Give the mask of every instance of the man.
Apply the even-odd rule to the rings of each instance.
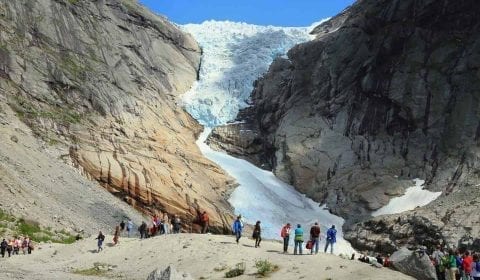
[[[297,228],[295,229],[294,246],[294,255],[297,255],[297,246],[298,248],[299,254],[302,255],[302,245],[304,240],[303,239],[304,232],[303,229],[300,224],[297,224]]]
[[[445,272],[442,272],[443,269],[440,269],[442,259],[445,255],[442,251],[440,245],[437,245],[435,250],[432,254],[431,257],[433,261],[434,264],[437,277],[438,280],[445,280]]]
[[[283,237],[284,244],[283,253],[287,253],[289,241],[290,231],[291,231],[291,227],[290,223],[287,223],[286,225],[282,227],[281,234],[282,239]]]
[[[143,221],[139,228],[138,229],[138,230],[140,234],[140,239],[148,238],[147,237],[147,224]]]
[[[239,241],[241,237],[241,235],[243,228],[243,223],[241,221],[241,216],[238,216],[236,220],[234,222],[232,226],[232,230],[236,237],[236,243],[239,244]]]
[[[201,215],[200,220],[201,218],[202,233],[205,234],[207,233],[209,225],[209,217],[205,210]]]
[[[126,228],[127,232],[127,236],[130,237],[130,234],[133,228],[133,222],[129,219],[127,222]]]
[[[464,255],[462,265],[463,266],[463,270],[465,274],[465,278],[467,279],[471,279],[472,267],[473,259],[468,250],[464,253]]]
[[[175,213],[174,218],[172,222],[173,229],[173,233],[176,234],[180,233],[181,229],[181,221],[177,214],[176,215]]]
[[[103,231],[99,231],[99,233],[96,239],[98,240],[97,242],[97,246],[98,248],[97,252],[99,252],[103,250],[103,247],[102,247],[105,237],[102,232]]]
[[[0,245],[1,255],[3,259],[5,257],[5,253],[8,245],[8,243],[4,238]]]
[[[312,242],[311,254],[313,254],[315,248],[315,254],[318,254],[319,247],[320,235],[321,232],[320,227],[318,224],[318,222],[314,222],[316,223],[311,227],[310,232],[310,239]]]
[[[120,231],[123,233],[125,229],[126,224],[124,224],[126,223],[122,220],[120,224]]]
[[[333,251],[334,243],[336,243],[336,234],[337,232],[335,228],[335,225],[331,225],[333,226],[327,231],[327,236],[326,245],[324,251],[326,253],[329,246],[330,246],[330,253],[333,254]]]

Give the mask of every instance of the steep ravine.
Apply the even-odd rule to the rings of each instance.
[[[326,203],[331,211],[347,219],[347,237],[357,248],[378,251],[390,252],[403,245],[430,245],[440,242],[457,245],[460,239],[465,244],[478,243],[480,220],[475,217],[480,190],[478,141],[480,118],[479,112],[480,72],[480,5],[472,0],[453,1],[413,0],[359,0],[350,8],[314,29],[315,40],[296,46],[288,52],[288,58],[276,58],[265,75],[256,82],[251,97],[252,106],[239,112],[236,123],[216,128],[209,139],[211,145],[243,157],[260,166],[271,168],[277,176],[320,203]],[[402,194],[414,178],[425,179],[427,189],[444,192],[441,197],[427,206],[394,216],[381,216],[370,220],[370,213],[388,203],[390,198]]]
[[[232,209],[226,201],[233,181],[216,165],[202,156],[194,142],[203,128],[177,104],[177,97],[189,89],[197,77],[201,52],[195,40],[162,17],[155,15],[132,0],[20,0],[16,1],[0,0],[0,99],[16,112],[16,116],[30,127],[36,136],[60,154],[63,161],[77,168],[86,176],[97,181],[108,190],[133,206],[149,214],[165,212],[180,215],[188,231],[199,212],[205,210],[210,214],[213,231],[222,231],[229,228]]]

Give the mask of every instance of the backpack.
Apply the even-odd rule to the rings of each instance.
[[[306,245],[306,249],[312,249],[313,245],[313,244],[312,240],[309,240]]]

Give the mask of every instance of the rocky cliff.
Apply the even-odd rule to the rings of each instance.
[[[215,231],[221,231],[229,222],[231,209],[226,201],[231,180],[219,167],[202,157],[194,142],[202,127],[176,103],[176,98],[187,90],[197,77],[201,52],[195,40],[161,17],[153,14],[132,0],[22,0],[16,1],[0,0],[0,95],[21,120],[29,126],[36,136],[52,147],[62,150],[61,159],[78,168],[85,175],[97,181],[110,191],[137,208],[150,214],[161,212],[180,215],[186,223],[194,220],[199,210],[209,211]]]
[[[419,227],[425,229],[422,236],[431,237],[427,245],[442,239],[455,244],[460,238],[479,234],[479,220],[467,214],[479,205],[476,197],[479,192],[479,156],[480,116],[479,112],[480,74],[480,5],[474,0],[449,1],[445,0],[359,0],[351,7],[314,29],[315,40],[298,45],[289,51],[288,58],[278,58],[263,77],[257,81],[251,97],[253,105],[239,114],[238,123],[216,129],[209,140],[215,147],[240,154],[256,163],[271,167],[276,175],[319,202],[326,202],[331,211],[347,218],[348,225],[369,218],[369,213],[386,204],[391,197],[401,194],[414,178],[426,179],[426,188],[443,192],[442,197],[430,206],[394,218],[380,217],[367,224],[355,225],[349,237],[356,246],[374,250],[378,240],[396,248],[399,243],[423,243],[412,235]]]

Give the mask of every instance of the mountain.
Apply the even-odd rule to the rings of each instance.
[[[202,156],[194,142],[203,128],[176,103],[178,96],[186,92],[197,78],[200,64],[201,50],[194,39],[164,18],[153,14],[132,0],[100,0],[96,1],[76,0],[22,0],[16,1],[0,0],[0,100],[5,112],[16,112],[2,115],[2,130],[14,133],[19,120],[29,126],[23,131],[39,139],[40,147],[36,152],[54,155],[39,162],[40,171],[25,170],[42,190],[51,188],[60,192],[68,192],[68,188],[59,188],[54,182],[51,187],[44,181],[34,178],[43,176],[41,170],[57,166],[59,174],[74,167],[85,176],[94,180],[118,197],[145,213],[154,215],[163,212],[180,215],[188,229],[199,211],[205,210],[210,214],[213,231],[219,232],[229,228],[232,210],[226,200],[233,185],[233,180],[217,166]],[[13,178],[18,171],[14,167],[1,165],[0,169]],[[71,195],[77,195],[85,181],[64,183],[76,185]],[[19,135],[17,149],[29,153],[22,145],[24,135]],[[68,201],[60,198],[57,202],[68,208]],[[26,194],[36,193],[34,188],[24,188]],[[39,214],[51,215],[42,207]],[[8,196],[4,196],[1,203],[8,202]]]
[[[480,89],[479,71],[480,61],[480,21],[476,15],[480,12],[480,5],[472,0],[451,1],[415,0],[359,0],[352,6],[313,30],[314,40],[298,45],[290,50],[287,58],[277,58],[263,77],[256,81],[251,97],[252,106],[241,110],[234,123],[216,128],[208,139],[211,144],[273,171],[280,178],[320,203],[326,203],[330,211],[347,219],[347,238],[359,249],[390,252],[402,245],[430,245],[440,242],[451,244],[477,244],[480,228],[474,211],[479,205],[478,196],[480,192],[478,150],[480,125],[478,93]],[[391,198],[403,194],[415,178],[424,179],[426,189],[443,192],[439,199],[428,205],[408,212],[391,216],[381,216],[370,220],[370,214],[388,203]]]

